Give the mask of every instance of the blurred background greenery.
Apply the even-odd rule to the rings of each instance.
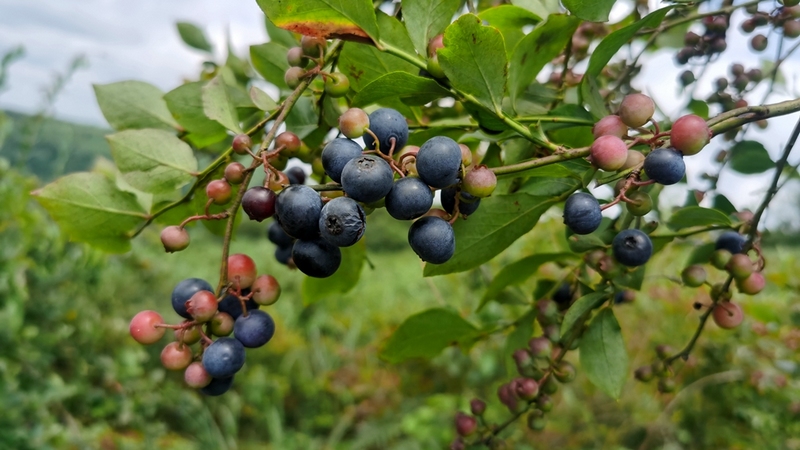
[[[246,366],[237,376],[232,391],[219,398],[204,397],[183,385],[181,373],[167,373],[159,364],[160,345],[141,347],[128,336],[128,320],[143,308],[160,311],[168,321],[178,322],[168,300],[173,286],[186,277],[202,277],[215,284],[221,240],[202,227],[193,227],[191,248],[179,254],[164,254],[155,228],[145,231],[126,255],[106,255],[83,245],[68,243],[29,192],[60,175],[103,166],[110,153],[103,136],[108,130],[51,119],[45,110],[36,116],[0,111],[0,449],[141,449],[443,449],[454,436],[453,418],[474,396],[488,401],[487,416],[501,422],[509,413],[496,399],[497,386],[515,376],[505,333],[492,333],[468,350],[451,347],[432,360],[389,365],[375,356],[382,343],[407,316],[437,305],[456,309],[478,326],[515,321],[526,309],[519,298],[528,298],[539,280],[560,280],[568,270],[553,263],[542,266],[528,282],[475,312],[488,280],[504,265],[532,252],[569,251],[558,212],[553,211],[531,232],[489,264],[473,271],[424,280],[421,263],[406,243],[407,227],[378,210],[370,218],[366,241],[369,263],[351,292],[305,305],[300,290],[302,275],[276,263],[265,225],[244,221],[231,249],[254,257],[260,272],[273,274],[283,286],[283,297],[270,310],[277,323],[276,337],[265,347],[248,351]],[[599,392],[579,373],[576,381],[560,387],[546,430],[534,433],[520,424],[503,433],[513,449],[592,448],[623,449],[800,449],[800,288],[796,275],[800,262],[797,235],[773,233],[765,238],[769,287],[757,297],[740,299],[747,316],[744,325],[731,332],[710,325],[689,361],[677,365],[678,394],[658,394],[655,385],[629,381],[619,402]],[[709,300],[707,289],[686,289],[674,281],[694,248],[713,236],[701,235],[672,245],[650,262],[644,289],[633,302],[616,306],[634,368],[654,361],[656,344],[684,345],[695,330],[699,314],[691,305]]]

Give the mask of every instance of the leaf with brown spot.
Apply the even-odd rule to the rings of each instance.
[[[368,41],[379,42],[379,31],[372,2],[368,0],[257,0],[258,4],[272,22],[278,27],[305,35],[327,38],[337,38],[364,42]]]

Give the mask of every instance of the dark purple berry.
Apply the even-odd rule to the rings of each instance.
[[[292,249],[292,259],[295,265],[300,271],[309,276],[319,278],[325,278],[334,274],[338,269],[341,263],[341,252],[339,248],[325,240],[320,238],[316,238],[312,240],[300,240],[296,241]]]
[[[292,256],[292,252],[293,244],[286,247],[277,247],[274,253],[276,260],[280,263],[284,265],[288,265],[290,260]]]
[[[650,259],[653,249],[651,239],[643,232],[636,229],[626,229],[617,234],[612,242],[612,251],[616,259],[622,264],[629,267],[634,267],[643,265]]]
[[[431,208],[434,196],[427,184],[418,178],[410,176],[396,180],[391,190],[386,196],[385,203],[387,212],[394,218],[400,220],[411,220],[422,216]]]
[[[256,348],[265,344],[273,337],[275,330],[275,323],[271,316],[263,311],[255,310],[237,318],[234,324],[234,337],[241,342],[244,347],[251,348]]]
[[[461,149],[456,141],[446,136],[437,136],[430,139],[423,144],[417,152],[416,161],[416,168],[421,180],[435,188],[443,188],[457,183],[461,167]]]
[[[405,118],[396,110],[389,108],[382,108],[372,112],[369,116],[369,128],[378,138],[381,152],[388,155],[394,138],[394,151],[398,151],[405,146],[408,138],[408,125]],[[371,150],[375,150],[375,139],[368,133],[364,133],[363,138],[366,148]]]
[[[235,294],[228,294],[218,303],[218,311],[229,314],[234,320],[242,315],[242,304],[240,299]],[[256,302],[251,299],[245,300],[245,305],[248,311],[256,310],[260,307]],[[242,290],[242,295],[244,296],[248,295],[250,291],[247,289]]]
[[[474,213],[478,209],[481,200],[472,196],[464,191],[459,193],[456,186],[451,186],[440,191],[440,199],[444,210],[451,214],[453,214],[455,210],[456,195],[459,194],[459,214],[468,216]]]
[[[424,261],[436,264],[441,264],[449,260],[453,255],[455,251],[455,235],[452,226],[446,221],[438,217],[428,216],[420,219],[413,223],[409,230],[408,237],[409,244],[416,254]]]
[[[306,177],[306,173],[302,168],[298,166],[294,166],[284,171],[284,172],[289,180],[289,184],[297,184],[301,185],[305,183]]]
[[[232,385],[233,379],[234,378],[232,375],[228,377],[216,378],[212,378],[211,382],[207,385],[199,390],[203,394],[209,396],[218,396],[223,394],[229,390]]]
[[[341,179],[342,188],[348,197],[363,203],[372,203],[385,197],[392,188],[394,174],[388,163],[376,155],[363,155],[348,162],[342,170]]]
[[[338,138],[329,142],[323,149],[321,159],[325,173],[334,181],[338,183],[341,182],[341,177],[342,171],[347,163],[351,160],[362,156],[362,149],[357,143],[349,139],[343,138]]]
[[[350,198],[346,197],[338,197],[330,201],[324,205],[321,211],[319,222],[319,230],[323,239],[338,247],[346,247],[351,246],[358,242],[364,234],[366,227],[366,216],[363,209],[357,202]]]
[[[285,232],[281,226],[277,222],[273,221],[268,228],[268,239],[273,243],[279,247],[291,247],[294,241],[294,239]]]
[[[322,201],[318,193],[310,187],[303,185],[289,185],[277,197],[275,204],[276,215],[279,223],[286,233],[297,239],[313,239],[319,235],[319,219],[322,207]]]
[[[271,217],[276,212],[276,196],[273,191],[262,186],[255,186],[248,189],[243,196],[242,207],[245,212],[251,220],[255,220],[260,222],[267,218]]]
[[[733,231],[726,231],[719,236],[714,247],[718,250],[723,249],[728,251],[732,254],[742,253],[746,238],[738,233]]]
[[[223,378],[232,376],[241,369],[244,363],[245,355],[245,350],[243,344],[236,339],[227,337],[221,337],[214,342],[203,352],[202,363],[208,374],[215,378]]]

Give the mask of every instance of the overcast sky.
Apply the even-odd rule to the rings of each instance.
[[[51,84],[55,73],[63,72],[75,55],[85,55],[90,66],[77,72],[56,102],[54,112],[57,117],[83,123],[107,126],[95,101],[91,85],[130,79],[142,80],[154,84],[166,92],[179,85],[183,78],[195,78],[205,55],[183,45],[174,25],[177,20],[194,22],[203,28],[217,51],[217,59],[222,59],[226,33],[231,36],[233,46],[242,57],[247,55],[249,45],[266,42],[262,13],[254,0],[140,0],[136,2],[122,2],[114,0],[0,0],[0,55],[21,43],[25,48],[25,57],[12,65],[6,91],[0,92],[0,108],[36,113],[42,103],[42,88]],[[666,49],[646,58],[636,86],[653,97],[666,114],[675,118],[687,100],[676,82],[681,69],[674,62],[674,50]],[[709,67],[698,91],[699,98],[709,93],[712,80],[726,73],[732,62],[742,62],[747,68],[758,67],[765,61],[774,59],[777,39],[772,35],[769,48],[759,55],[749,51],[746,37],[732,31],[728,36],[729,49],[716,64]],[[726,194],[737,207],[754,207],[762,196],[770,175],[742,177],[728,172],[720,181],[720,191]],[[767,132],[752,130],[747,136],[763,141],[773,157],[777,158],[790,133],[797,115],[771,120]],[[783,65],[788,84],[770,97],[769,103],[800,96],[800,52]],[[727,145],[718,137],[709,148],[687,160],[687,172],[692,185],[701,187],[700,175],[708,168],[717,148]],[[626,15],[625,2],[619,2],[611,18]],[[751,102],[761,100],[762,92],[754,92]],[[738,11],[731,21],[737,25],[742,18]],[[651,0],[651,6],[659,5],[658,0]],[[702,27],[696,24],[697,32],[702,33]],[[799,157],[791,160],[794,164],[800,161]]]

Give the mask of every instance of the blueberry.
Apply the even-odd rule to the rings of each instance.
[[[218,311],[228,313],[234,320],[242,315],[242,308],[240,299],[236,296],[232,294],[229,294],[220,301],[218,305]],[[248,311],[256,310],[260,307],[256,302],[251,299],[249,299],[244,302]],[[250,293],[249,289],[242,290],[242,295],[245,296]]]
[[[462,161],[461,150],[457,142],[450,138],[445,136],[437,136],[430,139],[423,144],[418,151],[416,158],[416,168],[420,178],[429,185],[435,188],[443,188],[457,183]]]
[[[409,244],[416,254],[424,261],[436,264],[441,264],[449,260],[453,255],[455,251],[455,235],[452,226],[446,221],[438,217],[428,216],[420,219],[413,223],[409,230],[408,237]]]
[[[732,254],[736,254],[743,253],[743,248],[746,241],[745,237],[734,231],[726,231],[719,236],[714,247],[718,250],[721,249],[728,250]]]
[[[282,264],[288,265],[290,258],[291,260],[293,244],[285,247],[277,247],[274,254],[277,261]]]
[[[685,164],[683,160],[683,156],[677,151],[672,148],[659,148],[649,153],[645,159],[643,167],[645,172],[649,178],[663,185],[670,185],[678,183],[685,176]]]
[[[246,348],[256,348],[265,344],[273,337],[275,330],[275,325],[274,321],[270,315],[263,311],[257,310],[249,312],[247,316],[241,316],[237,318],[234,324],[234,337],[242,343]]]
[[[388,213],[394,218],[400,220],[411,220],[422,216],[431,208],[433,200],[433,194],[427,184],[417,177],[406,177],[396,180],[391,190],[387,195],[385,201],[385,206]]]
[[[215,341],[203,352],[202,363],[208,374],[215,378],[223,378],[232,376],[241,369],[244,363],[245,355],[245,350],[243,344],[236,339],[227,337],[221,337]]]
[[[595,197],[588,193],[582,192],[573,193],[566,201],[565,204],[563,217],[564,223],[574,234],[584,235],[594,232],[600,225],[602,218],[601,209],[599,203]]]
[[[612,245],[612,251],[617,261],[626,266],[633,267],[639,266],[644,264],[650,259],[653,249],[651,239],[643,232],[636,229],[626,229],[617,234],[613,240]]]
[[[378,156],[370,155],[365,155],[348,161],[342,172],[341,181],[342,187],[347,196],[357,201],[365,203],[371,203],[379,200],[386,196],[392,187],[394,174],[389,164]]]
[[[568,304],[572,299],[572,291],[570,283],[562,283],[560,287],[557,289],[553,295],[553,301],[559,304]]]
[[[324,278],[333,275],[339,267],[341,263],[341,252],[339,248],[325,240],[320,238],[310,240],[299,240],[295,242],[292,251],[292,258],[296,267],[306,275],[319,278]]]
[[[301,185],[305,183],[306,175],[305,171],[299,166],[295,166],[288,169],[284,172],[289,180],[289,184],[293,185],[295,184],[299,184]]]
[[[360,240],[365,231],[366,225],[366,215],[362,208],[357,202],[350,198],[344,197],[338,197],[325,204],[322,209],[319,221],[319,230],[323,239],[338,247],[345,247],[353,245]]]
[[[302,239],[312,239],[319,235],[318,221],[322,207],[322,201],[318,193],[310,187],[303,185],[290,185],[281,191],[276,200],[276,206],[277,220],[286,233],[295,238]]]
[[[473,196],[465,192],[460,192],[459,197],[459,214],[466,215],[471,215],[477,210],[480,204],[480,199]],[[444,210],[450,214],[453,214],[455,207],[455,199],[458,192],[457,187],[453,186],[440,190],[440,199]]]
[[[372,112],[369,116],[369,129],[376,135],[379,140],[381,152],[388,155],[392,144],[391,138],[395,139],[394,150],[398,151],[405,146],[408,138],[408,125],[405,118],[396,110],[389,108],[382,108]],[[365,133],[363,138],[366,148],[371,150],[375,150],[375,143],[374,139],[369,133]]]
[[[206,386],[199,390],[202,394],[210,396],[218,396],[224,394],[231,388],[234,377],[229,375],[229,377],[217,378],[212,378],[211,382]]]
[[[277,222],[272,222],[268,228],[268,239],[279,247],[291,247],[294,240],[291,236],[289,236]]]
[[[345,138],[339,138],[333,140],[326,145],[322,151],[321,160],[325,173],[335,182],[340,183],[342,171],[347,162],[362,155],[362,150],[360,146],[352,140]]]
[[[184,318],[191,319],[191,315],[186,310],[185,303],[197,292],[203,290],[214,292],[214,290],[210,284],[204,280],[197,278],[189,278],[180,282],[173,290],[171,300],[173,308],[177,314]]]

